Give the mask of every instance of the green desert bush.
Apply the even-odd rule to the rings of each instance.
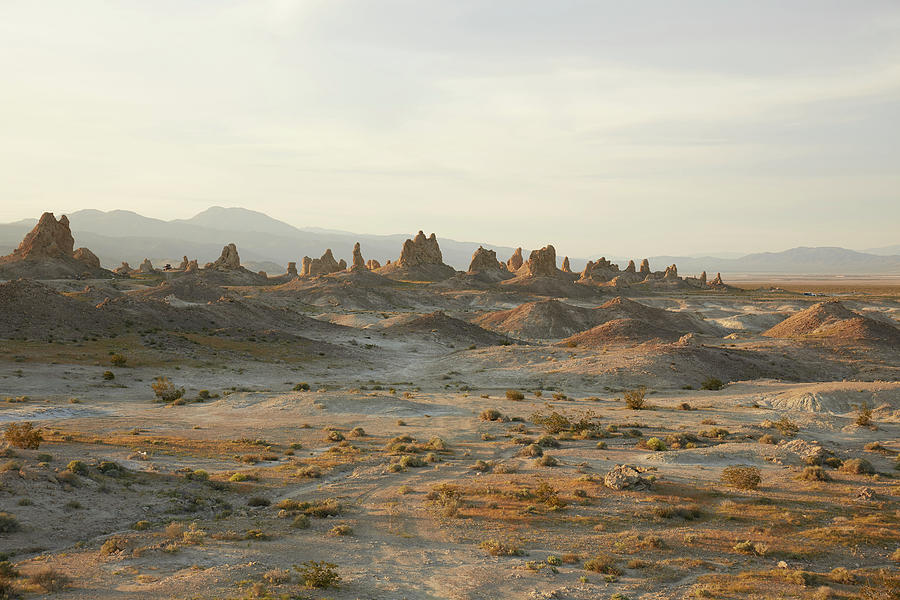
[[[723,381],[717,378],[713,377],[709,377],[701,383],[701,390],[707,390],[714,391],[723,389],[725,385]]]
[[[310,560],[294,567],[306,587],[322,589],[332,587],[337,587],[341,580],[336,564],[323,561],[312,561]]]
[[[67,466],[67,470],[77,475],[86,476],[88,473],[88,467],[83,461],[79,460],[71,460]]]
[[[645,441],[647,448],[653,451],[666,451],[666,446],[664,442],[658,438],[652,437]]]

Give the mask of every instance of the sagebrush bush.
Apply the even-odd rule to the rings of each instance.
[[[30,583],[49,593],[59,592],[71,584],[71,578],[64,574],[49,568],[44,568],[30,575],[29,578]]]
[[[646,387],[642,386],[638,388],[624,392],[624,400],[627,407],[633,410],[642,410],[645,406]]]
[[[701,390],[709,390],[713,391],[720,390],[726,386],[723,381],[717,378],[713,377],[709,377],[701,383]]]
[[[872,427],[873,423],[872,418],[873,411],[864,400],[861,405],[858,407],[855,422],[858,426],[865,427]]]
[[[503,417],[502,413],[499,410],[491,408],[493,409],[486,409],[481,412],[479,416],[481,420],[488,421],[500,421]]]
[[[831,478],[821,466],[807,466],[798,477],[799,479],[807,481],[829,481]]]
[[[323,561],[312,561],[310,560],[294,567],[307,587],[323,589],[337,586],[341,580],[336,564]]]
[[[875,472],[871,463],[865,459],[861,458],[854,458],[844,461],[840,468],[840,471],[853,474],[871,474]]]
[[[509,389],[505,391],[505,395],[508,400],[519,401],[524,400],[524,394],[517,390]]]
[[[17,531],[20,526],[18,521],[14,515],[6,512],[0,512],[0,533],[9,533]]]
[[[616,564],[615,558],[607,554],[599,554],[586,561],[584,565],[585,570],[603,574],[617,576],[622,574],[621,570]]]
[[[666,446],[661,439],[655,437],[650,437],[646,442],[647,448],[653,451],[666,451]]]
[[[185,392],[184,388],[178,388],[164,376],[160,376],[155,378],[154,382],[150,385],[157,399],[162,402],[173,402],[182,398]]]
[[[761,471],[756,467],[741,465],[735,465],[724,468],[721,475],[721,481],[729,486],[749,490],[757,488],[761,482]]]
[[[495,539],[484,540],[480,545],[480,547],[492,556],[519,556],[525,553],[514,545]]]
[[[88,467],[83,461],[79,460],[71,460],[67,466],[67,470],[75,474],[84,476],[88,474]]]
[[[4,433],[4,439],[12,446],[23,449],[38,449],[43,439],[39,429],[35,429],[31,422],[23,422],[21,423],[9,423]]]

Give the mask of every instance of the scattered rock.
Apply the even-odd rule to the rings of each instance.
[[[649,489],[652,485],[652,481],[648,478],[642,477],[642,471],[635,467],[628,465],[617,465],[604,476],[604,485],[610,489],[619,490],[644,490]]]

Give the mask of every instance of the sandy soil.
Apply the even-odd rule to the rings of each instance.
[[[897,598],[900,536],[900,377],[900,349],[855,342],[852,346],[821,340],[767,338],[760,334],[819,299],[786,292],[650,295],[632,300],[715,324],[680,341],[620,340],[590,348],[560,344],[561,338],[495,344],[496,335],[468,326],[488,312],[518,306],[509,294],[420,291],[414,286],[402,287],[403,306],[382,310],[392,287],[354,303],[314,307],[280,291],[230,289],[238,300],[249,295],[262,324],[258,330],[227,321],[220,332],[187,330],[185,325],[68,341],[6,338],[0,347],[0,424],[32,422],[44,437],[37,450],[6,445],[0,467],[0,510],[15,519],[0,532],[0,550],[20,575],[7,579],[26,598],[319,598],[440,599],[547,598]],[[895,298],[861,294],[846,305],[897,327]],[[331,562],[341,579],[337,588],[308,587],[297,568],[307,561]],[[616,465],[634,465],[647,486],[612,490],[603,479]],[[727,466],[758,468],[760,485],[742,489],[722,480]],[[181,401],[156,403],[150,384],[160,375],[186,390]],[[32,576],[47,569],[67,577],[67,585],[49,593]],[[273,333],[265,303],[296,315]],[[645,407],[630,410],[622,396],[645,385]],[[449,316],[429,319],[426,330],[403,328],[439,307]],[[127,356],[127,367],[110,365],[114,352]],[[603,304],[582,299],[564,301],[591,309]],[[853,471],[858,458],[867,462],[870,473]],[[166,310],[193,310],[175,299]],[[507,398],[507,389],[523,392],[521,400]]]

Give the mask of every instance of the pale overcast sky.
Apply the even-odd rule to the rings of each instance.
[[[2,0],[0,9],[0,222],[85,208],[126,209],[165,219],[188,217],[214,204],[257,209],[292,224],[373,233],[436,231],[438,236],[527,247],[553,243],[572,256],[682,254],[779,250],[800,245],[837,245],[860,248],[900,243],[900,1],[690,1],[442,0],[56,1]]]

